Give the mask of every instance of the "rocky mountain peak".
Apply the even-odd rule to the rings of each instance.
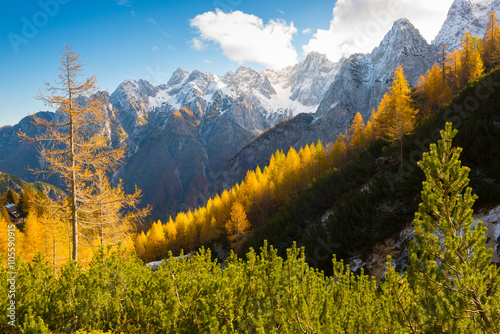
[[[134,98],[137,100],[146,99],[150,96],[154,96],[158,93],[158,89],[145,80],[140,79],[138,81],[130,79],[127,79],[122,82],[112,94],[112,95],[115,99],[120,97],[125,98]]]
[[[246,93],[253,89],[260,93],[268,99],[273,95],[277,93],[267,77],[256,71],[248,67],[241,66],[234,72],[230,71],[223,77],[229,85],[245,93]]]
[[[187,82],[193,82],[193,81],[197,83],[205,83],[205,82],[213,80],[214,76],[213,74],[207,72],[203,72],[198,70],[193,70],[187,79]]]
[[[394,68],[402,64],[409,83],[413,86],[417,84],[420,76],[429,68],[430,68],[435,61],[434,53],[432,48],[420,33],[407,18],[403,18],[394,22],[392,29],[386,35],[378,47],[374,49],[370,57],[378,77],[375,77],[376,81],[382,81],[387,79],[387,73],[391,79]]]
[[[183,82],[189,77],[189,73],[186,71],[180,68],[178,68],[172,75],[167,84],[167,86],[171,86],[169,87],[175,86],[182,83]]]
[[[403,18],[394,22],[392,29],[386,34],[380,45],[373,50],[372,55],[376,58],[388,53],[395,52],[405,49],[414,49],[421,50],[428,47],[428,44],[426,40],[407,18]]]
[[[453,51],[460,48],[460,42],[465,31],[469,31],[473,35],[483,37],[485,28],[487,24],[489,14],[493,10],[500,15],[500,0],[455,0],[451,6],[446,20],[437,36],[432,43],[434,46],[439,47],[445,42],[448,47],[448,51]]]

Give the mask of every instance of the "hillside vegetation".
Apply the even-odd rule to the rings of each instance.
[[[462,166],[459,159],[462,148],[453,147],[452,141],[457,131],[448,123],[437,146],[433,144],[419,164],[426,176],[422,192],[422,200],[415,218],[416,240],[410,247],[411,265],[403,276],[393,269],[389,257],[384,281],[379,285],[363,272],[356,276],[340,262],[333,258],[332,277],[310,267],[305,260],[304,249],[289,248],[285,260],[265,244],[258,255],[251,249],[245,262],[232,254],[223,267],[211,258],[210,252],[202,249],[189,258],[169,256],[155,273],[145,268],[135,255],[120,251],[111,252],[102,248],[95,254],[88,270],[84,270],[75,262],[69,262],[55,275],[47,262],[37,255],[31,264],[20,262],[17,280],[16,309],[22,325],[22,333],[45,332],[73,332],[79,330],[108,330],[131,333],[206,333],[210,332],[317,333],[358,332],[387,333],[445,332],[462,333],[499,333],[500,269],[491,264],[492,249],[485,249],[484,228],[480,222],[473,227],[472,206],[477,198],[467,186],[470,169]],[[13,332],[4,313],[0,325],[4,332]],[[3,268],[0,275],[6,282],[10,274]],[[8,294],[8,285],[3,285],[4,293]],[[3,307],[8,308],[4,298]]]

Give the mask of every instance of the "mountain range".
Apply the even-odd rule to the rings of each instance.
[[[205,204],[210,196],[241,181],[248,170],[267,164],[271,155],[278,149],[285,150],[292,146],[297,148],[316,141],[330,142],[349,127],[357,111],[366,120],[390,85],[395,67],[403,65],[410,85],[415,86],[418,80],[435,62],[435,55],[443,42],[453,49],[459,47],[462,34],[467,30],[481,36],[492,8],[500,13],[500,0],[456,0],[451,7],[445,24],[432,44],[428,43],[407,19],[397,20],[379,46],[368,54],[356,54],[333,63],[326,56],[313,52],[301,63],[279,70],[266,70],[259,72],[243,66],[222,76],[196,70],[190,73],[178,68],[167,83],[155,86],[144,80],[124,80],[112,94],[102,93],[107,104],[108,122],[102,129],[110,138],[114,145],[127,144],[128,154],[121,169],[114,176],[115,181],[123,179],[127,190],[132,191],[136,185],[143,190],[143,203],[153,205],[153,219],[166,219],[170,215]],[[19,131],[32,135],[40,131],[26,118],[16,125],[0,128],[0,170],[32,182],[37,180],[26,167],[36,168],[44,164],[38,157],[37,148],[20,142],[17,136]],[[48,118],[57,117],[57,113],[41,112],[39,116]],[[48,179],[57,184],[57,179]]]

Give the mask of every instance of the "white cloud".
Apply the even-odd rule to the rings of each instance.
[[[207,46],[201,39],[198,38],[194,38],[187,43],[190,44],[192,48],[199,51],[204,49],[208,47]]]
[[[171,35],[166,32],[162,29],[161,28],[159,29],[162,34],[166,37],[169,38],[167,37],[171,37]]]
[[[308,29],[303,29],[302,32],[302,34],[308,34],[312,32],[312,29],[310,28],[306,28]]]
[[[153,51],[157,51],[160,49],[156,46],[155,46],[153,47],[152,48]]]
[[[237,62],[242,63],[246,61],[256,62],[272,68],[280,68],[297,63],[298,57],[297,53],[292,44],[293,36],[297,31],[292,21],[289,26],[286,22],[279,20],[275,21],[271,20],[265,25],[261,18],[238,11],[227,13],[221,11],[217,9],[215,12],[207,12],[199,15],[190,21],[191,26],[199,29],[200,39],[196,38],[192,40],[192,48],[195,44],[195,40],[210,42],[220,45],[225,55],[230,59]]]
[[[150,18],[146,20],[148,22],[156,25],[156,21],[152,18]]]
[[[326,54],[330,59],[335,61],[344,56],[359,52],[369,52],[378,45],[385,35],[391,28],[395,20],[404,17],[408,18],[426,39],[430,42],[434,39],[445,19],[453,0],[338,0],[333,10],[333,17],[328,30],[318,29],[307,45],[302,47],[305,54],[314,51]]]
[[[203,61],[208,64],[212,64],[212,61],[208,60],[209,59],[204,59]]]
[[[124,6],[131,7],[132,2],[129,0],[116,0],[116,3],[121,6]]]
[[[135,11],[131,10],[133,11],[130,11],[131,15],[134,16],[135,16]]]

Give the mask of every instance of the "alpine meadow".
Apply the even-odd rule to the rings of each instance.
[[[500,0],[463,0],[423,1],[357,0],[302,2],[223,1],[147,2],[117,0],[108,2],[43,0],[25,6],[7,5],[3,29],[5,50],[0,57],[5,68],[0,123],[0,333],[74,333],[78,334],[147,333],[500,333],[500,22]],[[117,87],[112,93],[98,85]]]

